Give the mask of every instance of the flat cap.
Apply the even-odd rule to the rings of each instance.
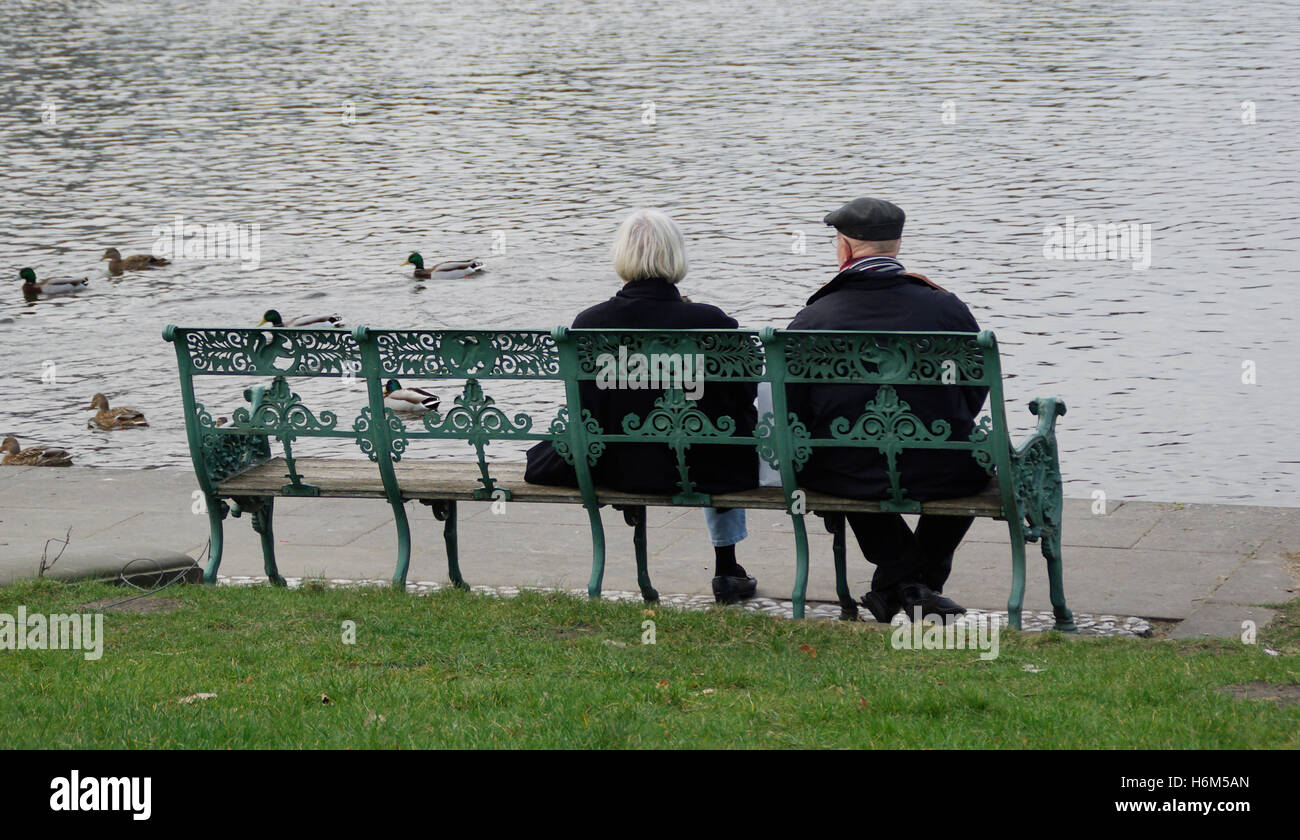
[[[825,216],[824,222],[846,236],[857,240],[880,241],[900,239],[905,220],[904,211],[893,203],[880,199],[861,197],[851,201]]]

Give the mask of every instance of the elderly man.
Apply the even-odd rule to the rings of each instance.
[[[834,238],[839,273],[809,298],[806,306],[789,325],[792,330],[979,331],[978,325],[965,304],[921,275],[907,272],[897,258],[905,216],[899,207],[883,199],[857,198],[826,216],[824,222],[836,230]],[[911,614],[948,616],[966,612],[960,605],[940,593],[951,569],[954,552],[974,518],[922,515],[914,533],[900,514],[848,514],[847,519],[866,558],[876,566],[871,588],[861,601],[879,622],[889,622],[900,608]],[[884,457],[875,449],[817,448],[799,475],[800,485],[848,498],[886,499],[889,486]],[[910,499],[958,498],[979,492],[989,482],[986,474],[967,453],[914,450],[901,452],[898,463]],[[816,437],[829,437],[830,423],[837,417],[856,419],[876,393],[875,385],[789,385],[789,405]],[[988,392],[985,388],[898,387],[898,394],[927,425],[941,419],[951,424],[953,440],[967,439]]]
[[[677,225],[661,211],[643,209],[633,212],[620,226],[613,245],[614,269],[624,284],[614,296],[581,312],[572,323],[577,328],[735,329],[738,323],[715,306],[684,300],[676,285],[687,273],[685,241]],[[674,493],[679,479],[675,458],[668,445],[660,444],[610,443],[593,468],[596,485],[632,492]],[[705,517],[716,557],[712,589],[717,603],[734,603],[754,596],[757,580],[736,562],[736,545],[747,536],[744,509],[719,510],[705,508]],[[693,445],[686,456],[691,476],[699,492],[724,493],[752,488],[758,485],[758,461],[752,448],[722,445]],[[581,403],[606,432],[620,432],[624,418],[631,413],[643,418],[652,411],[663,390],[603,388],[595,380],[580,383]],[[696,406],[714,421],[723,415],[734,419],[736,436],[751,436],[756,425],[755,386],[750,383],[710,383],[699,394]],[[525,480],[531,483],[576,486],[577,478],[573,468],[562,461],[549,442],[540,443],[528,451]]]

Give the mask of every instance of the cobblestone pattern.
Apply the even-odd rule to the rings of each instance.
[[[1151,624],[1142,618],[1129,616],[1076,614],[1075,620],[1079,635],[1148,637],[1153,635]],[[792,601],[757,597],[740,604],[740,609],[793,619]],[[495,597],[513,597],[523,591],[548,592],[559,591],[586,598],[586,589],[555,590],[538,587],[491,586],[477,585],[470,588],[473,593]],[[659,605],[690,610],[708,609],[715,606],[713,597],[709,595],[661,594]],[[1050,611],[1026,611],[1022,614],[1022,629],[1026,632],[1042,632],[1053,629],[1054,617]],[[971,609],[956,624],[961,628],[966,622],[995,621],[1002,627],[1008,624],[1008,612]],[[806,604],[805,618],[818,620],[838,620],[840,616],[839,604],[811,603]],[[380,579],[357,580],[341,579],[323,579],[318,582],[331,587],[389,586],[391,581]],[[407,590],[419,596],[450,588],[450,584],[427,581],[407,582]],[[263,577],[218,575],[218,585],[252,585],[267,582]],[[606,591],[601,595],[606,601],[643,603],[640,593],[631,591]],[[301,587],[303,578],[290,577],[285,579],[290,588]]]

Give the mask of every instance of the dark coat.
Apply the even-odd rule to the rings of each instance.
[[[809,298],[806,306],[788,326],[800,330],[979,331],[978,324],[966,306],[955,296],[902,273],[857,273],[845,270]],[[873,448],[818,448],[797,476],[799,485],[840,496],[864,499],[885,499],[890,494],[885,456]],[[971,495],[982,490],[990,478],[969,453],[904,449],[897,458],[907,498],[918,501]],[[841,416],[854,423],[879,388],[874,385],[819,385],[793,384],[786,386],[790,409],[798,415],[815,438],[830,437],[830,421]],[[968,440],[974,420],[987,396],[987,387],[894,386],[899,396],[928,427],[934,420],[943,419],[951,423],[953,440]]]
[[[573,328],[735,329],[738,323],[714,305],[684,302],[676,286],[663,280],[649,279],[627,284],[613,297],[580,313],[574,321]],[[608,444],[592,469],[596,486],[631,492],[676,493],[679,489],[675,455],[667,444],[648,443],[640,444]],[[753,488],[758,485],[758,460],[753,446],[693,444],[685,456],[696,492],[721,493]],[[661,390],[599,389],[593,381],[580,382],[580,400],[606,433],[622,433],[622,421],[629,412],[643,418],[654,409],[654,401],[665,393]],[[751,383],[712,383],[706,380],[697,407],[713,420],[725,415],[735,420],[734,436],[752,436],[756,421],[756,386]],[[538,484],[577,486],[576,471],[558,456],[549,442],[543,442],[528,450],[525,481]]]

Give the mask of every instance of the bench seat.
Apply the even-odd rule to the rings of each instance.
[[[404,499],[475,500],[474,491],[481,488],[479,467],[473,461],[401,461],[394,465]],[[374,465],[367,461],[318,458],[296,458],[296,465],[305,482],[319,488],[321,497],[359,497],[386,498],[383,483]],[[580,489],[524,483],[524,463],[492,462],[492,475],[500,487],[508,488],[513,502],[582,504]],[[288,469],[284,458],[277,458],[218,484],[221,496],[275,496],[285,483]],[[921,513],[947,515],[1001,517],[1001,498],[995,481],[984,492],[971,497],[923,502]],[[736,493],[716,494],[712,498],[717,507],[787,510],[786,498],[781,487],[762,487]],[[809,511],[859,512],[880,512],[879,501],[858,501],[811,491],[807,492],[807,507]],[[630,493],[596,487],[601,503],[624,505],[673,506],[671,494]]]

